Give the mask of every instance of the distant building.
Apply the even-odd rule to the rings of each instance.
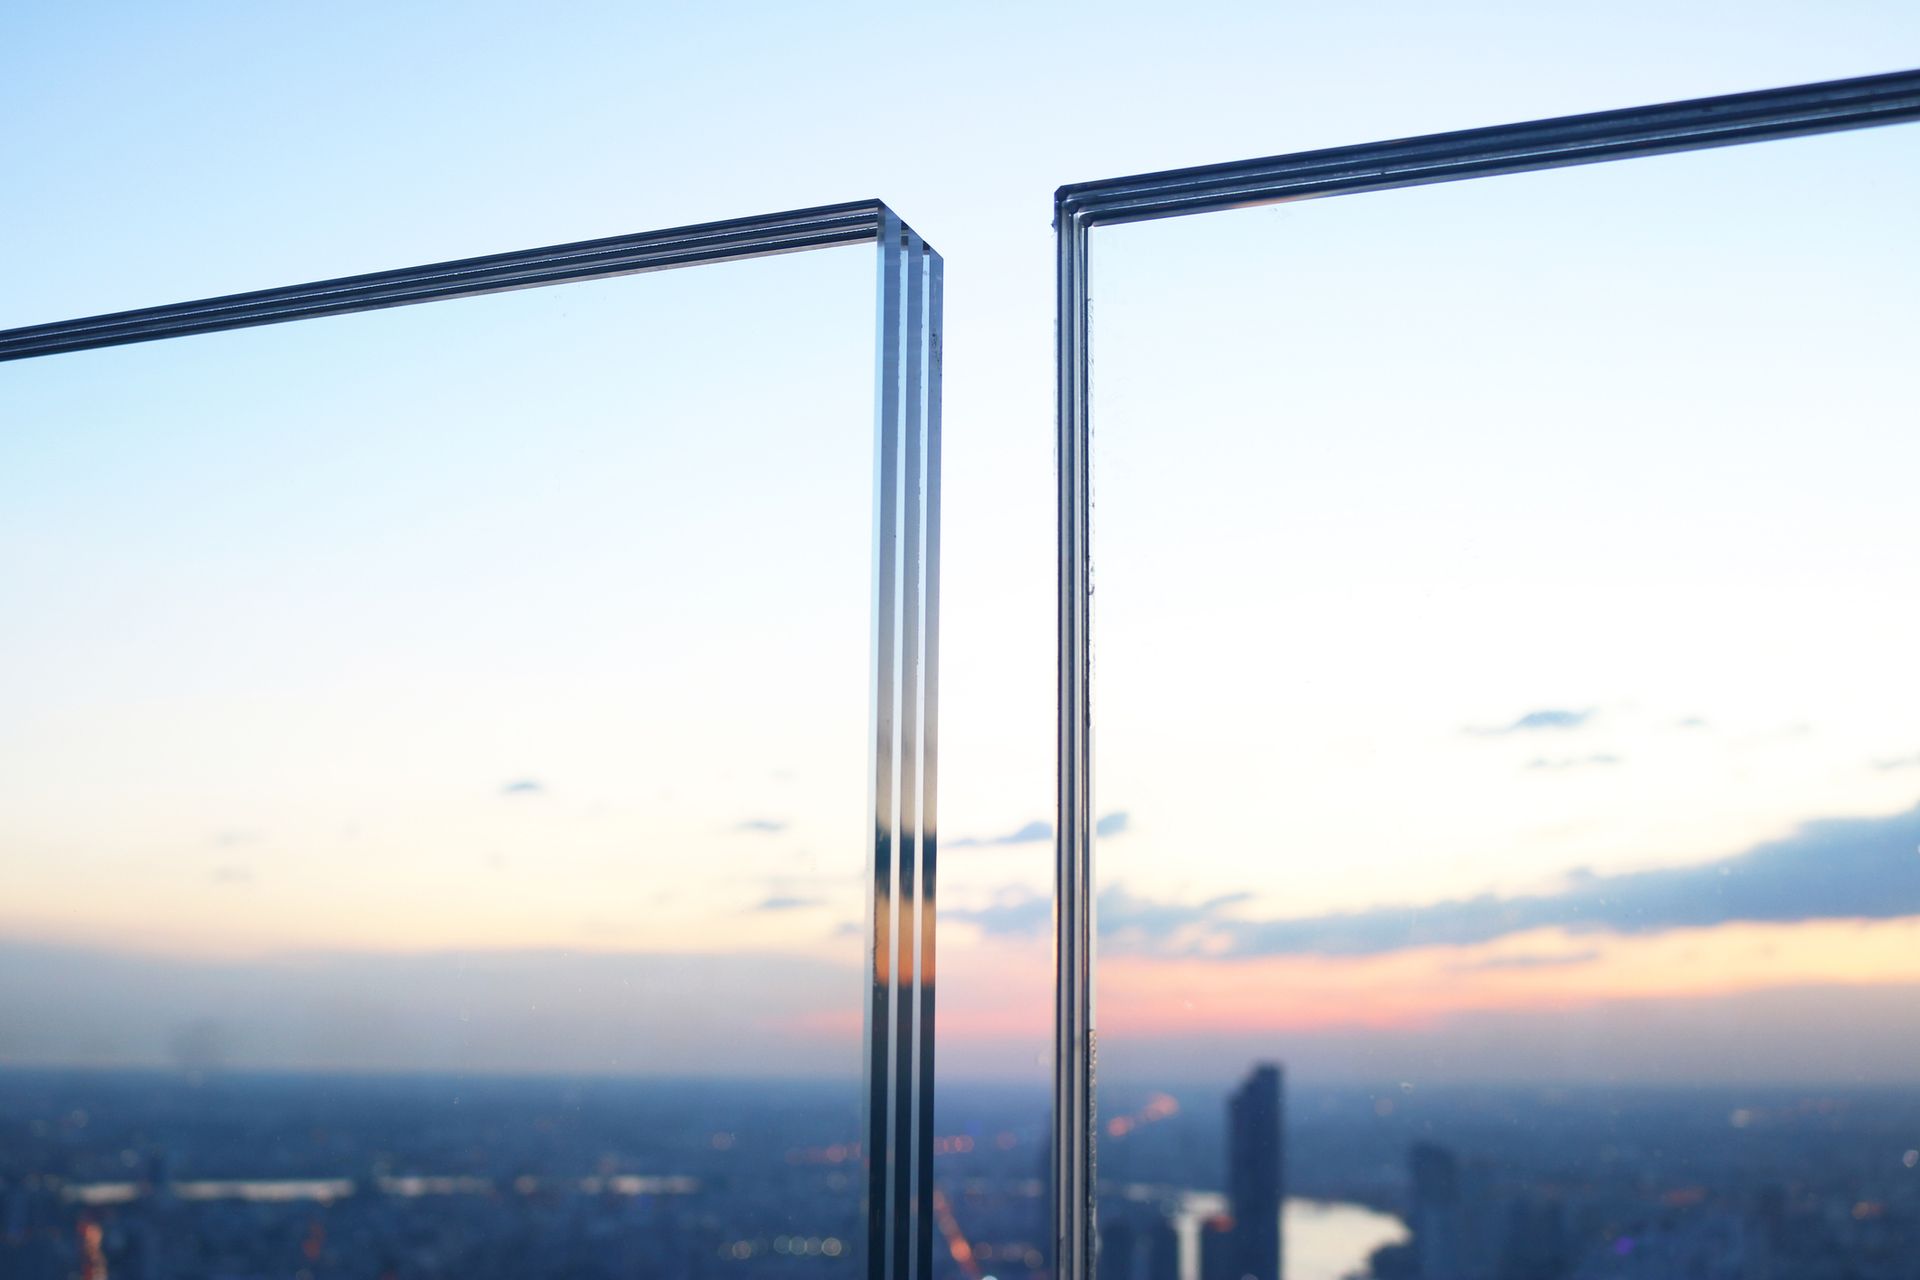
[[[1258,1064],[1228,1101],[1228,1192],[1233,1223],[1229,1253],[1232,1264],[1232,1280],[1282,1280],[1281,1212],[1285,1194],[1282,1069],[1276,1064]]]
[[[1416,1260],[1416,1274],[1424,1280],[1464,1280],[1461,1256],[1461,1206],[1459,1170],[1455,1155],[1445,1147],[1423,1142],[1412,1145],[1409,1155],[1411,1190],[1409,1223]]]
[[[1235,1221],[1227,1215],[1218,1215],[1206,1219],[1200,1224],[1198,1248],[1200,1280],[1237,1280],[1238,1259],[1234,1238]]]
[[[1163,1207],[1129,1206],[1103,1216],[1100,1228],[1100,1249],[1097,1265],[1097,1280],[1181,1280],[1179,1236],[1176,1225]]]
[[[1097,1261],[1097,1280],[1136,1280],[1136,1237],[1133,1224],[1124,1216],[1108,1215],[1099,1226],[1099,1251]]]
[[[1522,1198],[1515,1201],[1510,1208],[1509,1226],[1500,1269],[1501,1280],[1553,1280],[1567,1273],[1571,1260],[1571,1242],[1563,1206],[1552,1200]]]
[[[1174,1222],[1165,1212],[1157,1214],[1145,1234],[1143,1251],[1146,1265],[1146,1280],[1180,1280],[1180,1245],[1178,1232]]]
[[[1462,1280],[1497,1280],[1503,1252],[1507,1225],[1507,1202],[1492,1166],[1483,1160],[1467,1160],[1460,1163],[1458,1171],[1459,1210],[1457,1243]]]
[[[1410,1274],[1425,1280],[1503,1280],[1507,1259],[1513,1251],[1512,1204],[1500,1188],[1491,1167],[1482,1161],[1460,1162],[1449,1148],[1425,1142],[1413,1144],[1409,1152],[1410,1194],[1407,1219],[1412,1238],[1408,1246]],[[1544,1271],[1526,1280],[1550,1280]],[[1530,1263],[1539,1259],[1529,1251]]]

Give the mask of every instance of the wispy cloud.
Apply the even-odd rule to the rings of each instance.
[[[1592,767],[1600,767],[1616,765],[1622,763],[1621,758],[1613,754],[1597,753],[1584,756],[1550,758],[1542,756],[1532,759],[1526,767],[1531,770],[1559,771]]]
[[[1049,822],[1042,820],[1030,821],[1013,832],[995,836],[963,838],[946,842],[948,848],[966,847],[1005,846],[1044,842],[1052,839],[1053,829]]]
[[[254,879],[253,871],[245,866],[225,865],[214,868],[209,874],[209,878],[215,883],[233,885],[249,883]]]
[[[1873,766],[1876,770],[1887,771],[1920,767],[1920,753],[1909,756],[1877,759],[1873,762]]]
[[[1096,916],[1102,936],[1114,939],[1123,945],[1157,944],[1169,941],[1200,926],[1212,926],[1220,922],[1226,909],[1252,899],[1253,893],[1239,892],[1218,896],[1193,904],[1168,904],[1135,897],[1119,885],[1099,894]]]
[[[785,895],[773,895],[762,900],[752,909],[763,912],[774,912],[801,909],[824,905],[824,899]]]
[[[783,820],[757,818],[742,821],[736,824],[735,831],[770,834],[785,831],[789,824]]]
[[[1598,714],[1594,709],[1577,710],[1562,708],[1545,708],[1528,712],[1512,722],[1504,725],[1468,728],[1467,732],[1480,736],[1503,736],[1544,731],[1562,731],[1583,728]]]
[[[1449,972],[1463,973],[1519,971],[1573,967],[1589,964],[1598,959],[1601,953],[1598,949],[1586,949],[1581,951],[1560,953],[1521,953],[1488,957],[1447,965]]]
[[[500,787],[500,794],[507,796],[528,796],[545,794],[546,789],[544,784],[537,780],[528,777],[507,782]]]
[[[1806,822],[1791,835],[1712,862],[1672,868],[1572,878],[1556,893],[1506,897],[1494,895],[1297,919],[1225,924],[1230,955],[1368,955],[1421,946],[1468,946],[1535,929],[1557,927],[1572,931],[1636,934],[1746,922],[1787,923],[1818,919],[1883,919],[1920,914],[1920,807],[1890,817],[1822,819]]]
[[[999,891],[987,905],[973,908],[943,906],[940,913],[943,919],[973,924],[988,936],[1005,937],[1036,936],[1044,932],[1052,917],[1052,904],[1049,896],[1018,887],[1008,887]]]
[[[1712,862],[1608,875],[1575,868],[1549,893],[1507,896],[1494,894],[1295,918],[1249,920],[1230,910],[1251,900],[1245,892],[1194,903],[1160,902],[1135,896],[1120,885],[1107,889],[1098,898],[1099,933],[1118,951],[1227,958],[1292,955],[1363,957],[1416,948],[1477,946],[1538,929],[1631,935],[1741,923],[1785,923],[1839,919],[1875,920],[1920,915],[1920,806],[1892,816],[1808,820],[1790,835]],[[1009,888],[984,907],[947,912],[994,935],[1038,935],[1052,916],[1046,896]]]
[[[998,835],[966,837],[945,842],[948,848],[1008,846],[1046,842],[1053,838],[1054,831],[1051,823],[1044,820],[1033,820],[1013,831]],[[1130,830],[1130,820],[1127,811],[1113,811],[1099,818],[1096,823],[1096,835],[1109,838],[1121,835]]]
[[[1115,886],[1099,893],[1096,915],[1101,936],[1153,949],[1198,927],[1220,922],[1226,909],[1252,899],[1252,893],[1236,892],[1193,903],[1162,902],[1133,895],[1124,886]],[[1052,919],[1051,897],[1021,887],[1003,888],[986,906],[942,908],[942,917],[969,923],[994,936],[1020,936],[1040,933]]]

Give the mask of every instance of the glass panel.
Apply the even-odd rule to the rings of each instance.
[[[1920,134],[1905,127],[1101,229],[1094,236],[1094,715],[1098,841],[1102,1280],[1276,1276],[1281,1198],[1286,1279],[1896,1275],[1920,1247],[1920,705],[1912,352],[1920,306],[1920,257],[1909,225],[1920,191]],[[1034,903],[1009,896],[1000,923],[1045,929]]]
[[[0,1272],[10,1276],[846,1276],[860,1267],[861,991],[868,858],[874,250],[863,246],[32,360],[0,367],[0,1139]]]

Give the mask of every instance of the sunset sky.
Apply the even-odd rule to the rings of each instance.
[[[1276,1055],[1312,1077],[1910,1078],[1920,1021],[1920,702],[1912,386],[1920,127],[1103,229],[1095,244],[1097,687],[1102,1070],[1119,1079],[1215,1078]],[[861,247],[0,366],[0,1062],[857,1074],[872,387],[872,251]],[[877,193],[897,205],[949,259],[941,1059],[953,1073],[1041,1080],[1049,1033],[1053,611],[1049,190],[1066,180],[1888,69],[1920,31],[1901,8],[1743,7],[1741,23],[1649,3],[1614,8],[1605,31],[1485,4],[1440,21],[1404,5],[1397,39],[1355,77],[1325,51],[1379,43],[1370,19],[1256,6],[1211,32],[1155,32],[1152,8],[1110,10],[1094,32],[1065,13],[985,14],[900,66],[894,27],[814,27],[770,7],[728,37],[725,80],[691,81],[674,49],[712,37],[683,16],[535,48],[430,8],[294,32],[194,12],[102,42],[76,21],[0,19],[0,103],[96,137],[88,149],[31,129],[0,144],[19,185],[0,326]],[[419,72],[403,89],[333,94],[329,70],[370,50]],[[1162,87],[1054,133],[1032,127],[1127,77]],[[61,87],[79,65],[117,67],[119,105]],[[429,57],[458,28],[460,76]],[[333,122],[326,137],[289,136],[293,117]],[[159,96],[155,79],[226,87]]]
[[[1367,1029],[1445,1036],[1463,1017],[1507,1015],[1513,1041],[1562,1038],[1631,1002],[1692,1002],[1707,1025],[1728,1017],[1740,992],[1920,983],[1920,694],[1910,475],[1920,462],[1900,350],[1920,311],[1920,260],[1904,249],[1920,130],[1906,128],[1252,210],[1102,231],[1095,236],[1094,685],[1097,802],[1127,815],[1100,844],[1102,1071],[1126,1077],[1151,1039],[1270,1031],[1276,1054],[1303,1036]],[[1814,1072],[1792,1020],[1748,1011],[1744,1046],[1698,1053],[1688,1072]],[[1826,1071],[1911,1078],[1912,1066],[1886,1057],[1877,1015],[1822,1043]],[[1611,1072],[1672,1075],[1650,1027],[1626,1027]]]

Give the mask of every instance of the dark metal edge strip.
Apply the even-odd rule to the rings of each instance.
[[[866,1229],[865,1262],[868,1280],[888,1280],[892,1215],[891,1103],[893,1090],[893,938],[897,906],[895,880],[899,834],[896,817],[898,676],[896,658],[898,602],[898,402],[901,251],[900,221],[888,213],[876,238],[876,352],[872,591],[872,707],[869,736],[872,838],[870,847],[862,1151]]]
[[[1861,78],[1580,115],[1116,178],[1061,187],[1056,196],[1058,215],[1078,214],[1096,225],[1210,211],[1278,200],[1485,176],[1920,120],[1920,69]]]
[[[17,359],[582,280],[742,259],[868,241],[878,236],[886,208],[879,201],[862,201],[434,264],[0,331],[0,361]]]
[[[914,1272],[918,1280],[932,1280],[935,1229],[933,1167],[936,1071],[935,1067],[936,919],[937,915],[939,632],[944,266],[939,254],[926,248],[925,341],[920,357],[923,367],[924,484],[922,606],[923,610],[922,721],[921,826],[919,1004],[916,1026],[917,1072],[918,1209],[922,1221]]]

